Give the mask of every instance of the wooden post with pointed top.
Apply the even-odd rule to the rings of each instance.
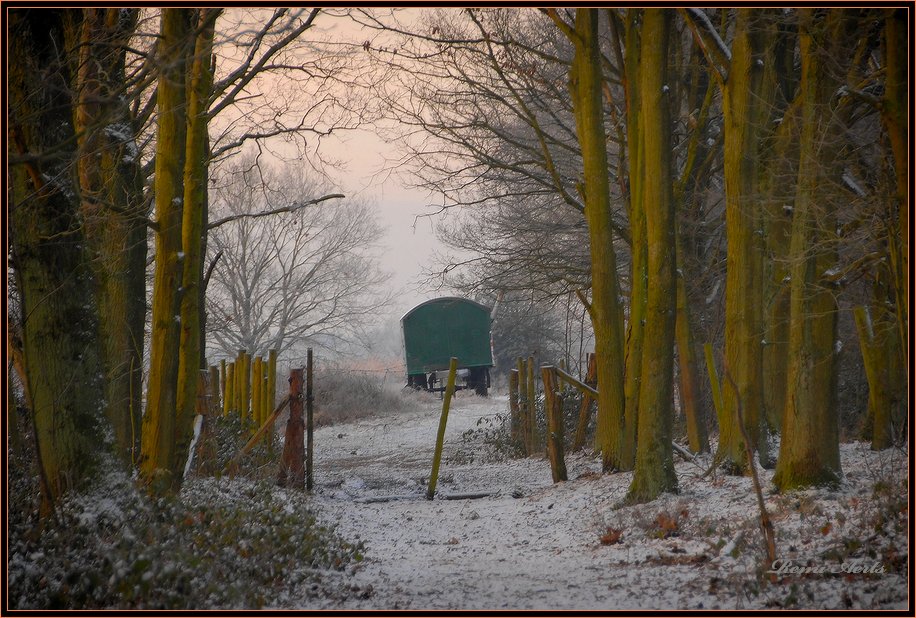
[[[428,500],[432,500],[434,496],[440,464],[449,408],[451,399],[455,390],[455,381],[457,369],[458,359],[453,356],[450,360],[449,372],[447,383],[443,398],[443,406],[438,430],[432,470],[429,482],[428,490],[426,496]]]

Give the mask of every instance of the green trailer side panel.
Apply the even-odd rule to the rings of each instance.
[[[479,367],[489,367],[493,365],[490,334],[490,310],[483,305],[466,299],[449,297],[431,300],[419,305],[406,314],[401,320],[403,332],[408,376],[448,369],[450,357],[456,357],[460,368]]]

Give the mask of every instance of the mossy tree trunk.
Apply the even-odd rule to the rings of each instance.
[[[799,162],[790,247],[790,314],[786,405],[783,421],[782,442],[773,483],[781,490],[814,485],[837,484],[841,473],[839,455],[839,424],[836,409],[836,354],[837,306],[835,292],[825,276],[836,264],[836,205],[821,188],[837,177],[837,160],[843,155],[836,147],[839,129],[835,116],[829,108],[829,100],[846,75],[838,75],[829,64],[847,49],[850,33],[849,11],[837,9],[823,14],[804,8],[799,14],[799,36],[801,61]]]
[[[202,355],[201,312],[201,278],[204,256],[203,247],[206,234],[206,213],[209,160],[208,110],[213,81],[211,62],[215,22],[221,9],[201,9],[194,12],[192,19],[196,36],[186,92],[187,106],[187,133],[184,158],[183,181],[183,216],[181,228],[181,240],[183,252],[180,315],[180,339],[178,352],[177,411],[175,430],[176,456],[175,470],[183,470],[193,430],[200,369],[204,362]]]
[[[738,9],[728,75],[723,87],[725,201],[726,205],[726,231],[728,240],[725,303],[725,368],[730,378],[724,380],[723,399],[727,424],[720,427],[718,457],[732,473],[745,474],[748,465],[743,436],[740,430],[737,409],[740,402],[743,407],[744,428],[753,450],[760,450],[761,463],[768,460],[761,437],[762,416],[761,397],[762,369],[762,280],[763,254],[759,186],[761,152],[760,146],[765,135],[770,108],[763,91],[763,73],[768,61],[764,27],[766,12],[759,9]]]
[[[792,215],[793,190],[798,172],[798,106],[794,104],[784,111],[781,121],[771,140],[761,187],[766,234],[766,258],[764,264],[763,294],[764,310],[764,341],[762,361],[763,375],[762,399],[764,419],[771,430],[777,432],[781,430],[787,384],[789,305],[789,264],[788,260]]]
[[[155,494],[175,488],[180,481],[176,448],[179,358],[183,268],[182,224],[184,191],[183,182],[187,127],[186,90],[187,61],[191,54],[192,10],[167,8],[162,11],[159,50],[161,70],[157,93],[158,121],[155,168],[156,256],[151,319],[151,341],[146,413],[143,418],[140,468],[141,476]]]
[[[646,217],[647,273],[653,283],[647,290],[639,401],[638,436],[634,477],[627,496],[629,502],[648,502],[663,492],[678,490],[672,457],[671,437],[676,294],[675,216],[672,189],[669,95],[667,60],[671,13],[664,9],[646,9],[641,35],[640,74],[640,123],[642,151],[640,155],[647,180],[642,190],[644,212]]]
[[[910,163],[908,141],[911,131],[908,121],[907,93],[911,91],[907,60],[912,58],[907,26],[908,14],[907,9],[886,9],[884,36],[885,68],[884,96],[881,107],[881,117],[890,142],[894,165],[896,192],[896,203],[888,223],[890,255],[894,278],[899,339],[906,342],[908,334],[908,310],[910,274],[909,267],[909,204],[908,200]],[[899,347],[903,365],[908,366],[908,346],[904,345]]]
[[[596,435],[596,442],[602,453],[604,471],[625,467],[621,456],[625,406],[624,391],[624,349],[622,311],[619,303],[616,261],[613,244],[606,136],[601,95],[602,74],[598,34],[599,10],[581,8],[576,11],[574,31],[567,33],[576,48],[570,75],[577,134],[583,158],[583,182],[581,186],[585,201],[585,215],[589,231],[591,259],[592,293],[590,312],[594,330],[599,394]]]
[[[678,389],[681,409],[685,417],[689,444],[692,452],[705,452],[709,450],[708,423],[711,413],[704,401],[704,368],[699,364],[696,350],[695,329],[690,300],[698,291],[696,282],[702,280],[688,256],[694,256],[701,250],[695,226],[697,221],[702,220],[703,198],[710,186],[711,145],[706,142],[707,127],[716,87],[699,50],[694,47],[686,54],[678,48],[673,58],[687,58],[689,69],[680,69],[689,76],[686,88],[673,89],[681,98],[672,103],[671,110],[680,109],[685,105],[690,112],[688,124],[689,129],[684,160],[673,189],[676,214],[677,309],[675,330],[678,355]]]
[[[136,133],[125,93],[125,59],[129,42],[137,23],[139,9],[83,9],[81,28],[75,34],[79,60],[74,89],[76,98],[74,119],[77,138],[77,169],[79,181],[80,213],[83,221],[95,282],[94,290],[100,317],[99,335],[102,343],[105,384],[105,409],[113,431],[118,455],[128,466],[135,460],[139,444],[142,395],[141,391],[146,297],[145,287],[147,215],[138,147],[134,137]]]
[[[23,359],[38,454],[43,514],[47,514],[66,492],[76,489],[91,478],[105,448],[102,369],[98,347],[98,317],[92,291],[92,273],[87,261],[85,238],[71,172],[76,140],[73,123],[72,77],[64,31],[78,28],[80,12],[61,10],[10,10],[8,38],[8,148],[12,159],[8,168],[11,256],[20,295]]]
[[[640,85],[640,40],[642,9],[629,9],[626,14],[625,35],[625,59],[624,84],[626,97],[627,137],[627,155],[629,163],[629,185],[630,193],[628,207],[631,255],[629,308],[626,330],[625,389],[625,411],[621,444],[621,469],[630,470],[635,464],[635,458],[641,376],[647,289],[648,289],[646,221],[643,199],[645,172],[642,156],[643,149],[640,113],[641,108]]]
[[[870,437],[873,450],[879,450],[892,447],[905,418],[906,404],[905,374],[899,360],[899,344],[896,321],[877,305],[873,309],[862,305],[855,308],[854,315],[869,389],[868,406],[868,414],[870,418]]]

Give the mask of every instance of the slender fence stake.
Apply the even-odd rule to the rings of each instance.
[[[242,419],[248,419],[250,415],[250,380],[251,358],[247,351],[241,355],[241,373],[239,374],[240,382],[240,393],[239,397],[240,413]]]
[[[276,378],[277,356],[278,353],[276,349],[272,349],[268,352],[267,375],[267,381],[268,409],[272,410],[275,406],[276,400]]]
[[[311,491],[313,487],[313,465],[314,443],[313,389],[313,353],[311,348],[307,348],[307,355],[306,380],[306,426],[307,434],[306,457],[306,487],[307,491]]]
[[[221,393],[220,384],[220,376],[219,369],[216,365],[209,368],[209,402],[210,410],[209,414],[214,416],[219,414],[221,408],[220,397]]]
[[[200,369],[196,393],[195,412],[195,434],[189,449],[183,476],[187,477],[191,469],[195,466],[204,473],[209,473],[209,468],[216,453],[211,440],[208,418],[211,409],[210,396],[210,373],[206,370]]]
[[[520,429],[521,421],[519,413],[519,374],[517,369],[511,369],[509,376],[509,396],[511,440],[513,444],[518,444],[521,442],[520,437]]]
[[[228,365],[226,359],[222,359],[220,362],[220,380],[219,385],[223,411],[224,415],[227,410],[226,392],[226,388],[228,377],[227,373],[228,369]]]
[[[443,406],[438,430],[432,470],[426,497],[429,501],[434,498],[441,457],[450,402],[455,389],[455,381],[458,359],[455,357],[451,357],[450,362],[447,384],[443,398]]]
[[[547,420],[547,426],[546,443],[548,458],[550,462],[553,482],[567,481],[567,473],[564,456],[564,432],[561,400],[557,396],[558,381],[557,376],[560,372],[551,366],[543,366],[541,369],[545,400],[545,409]]]
[[[290,412],[285,435],[284,446],[278,478],[278,485],[299,488],[304,487],[305,480],[303,402],[303,368],[292,369],[289,380],[290,384]]]
[[[529,456],[534,454],[538,449],[537,405],[536,394],[535,367],[534,356],[529,356],[527,364],[527,383],[530,423],[529,428],[530,432],[529,437],[530,442],[528,452]]]
[[[585,444],[586,434],[590,413],[591,405],[594,399],[590,393],[585,392],[581,401],[578,418],[578,422],[573,444],[573,450],[579,450],[583,448]],[[590,386],[595,386],[597,368],[595,355],[591,353],[588,356],[587,367],[587,371],[585,379],[585,383]]]
[[[244,364],[245,350],[239,348],[235,365],[235,384],[236,388],[235,401],[236,407],[235,409],[238,414],[240,419],[245,419],[245,414],[243,409],[242,398],[243,389],[242,382],[242,378],[244,371]]]
[[[255,423],[255,427],[260,427],[263,421],[262,417],[261,406],[262,399],[261,394],[263,381],[262,364],[262,357],[256,356],[252,359],[251,384],[251,403],[252,417]]]
[[[235,411],[235,404],[234,399],[235,391],[235,387],[234,383],[235,379],[235,363],[230,361],[227,365],[226,374],[226,381],[224,389],[224,406],[223,413],[225,417],[230,411]]]
[[[517,370],[519,378],[519,403],[521,423],[520,428],[521,433],[520,440],[525,457],[530,455],[529,445],[530,427],[530,418],[528,400],[527,377],[527,372],[525,368],[525,362],[522,357],[518,357],[517,362]]]

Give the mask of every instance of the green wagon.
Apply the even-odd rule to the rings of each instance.
[[[408,385],[415,388],[436,391],[442,390],[445,376],[437,374],[448,370],[450,357],[456,357],[463,384],[459,384],[458,388],[474,388],[478,395],[486,396],[490,385],[489,368],[493,366],[493,358],[490,327],[491,313],[489,308],[477,302],[457,297],[444,297],[427,301],[418,305],[405,314],[401,319],[406,359]]]

